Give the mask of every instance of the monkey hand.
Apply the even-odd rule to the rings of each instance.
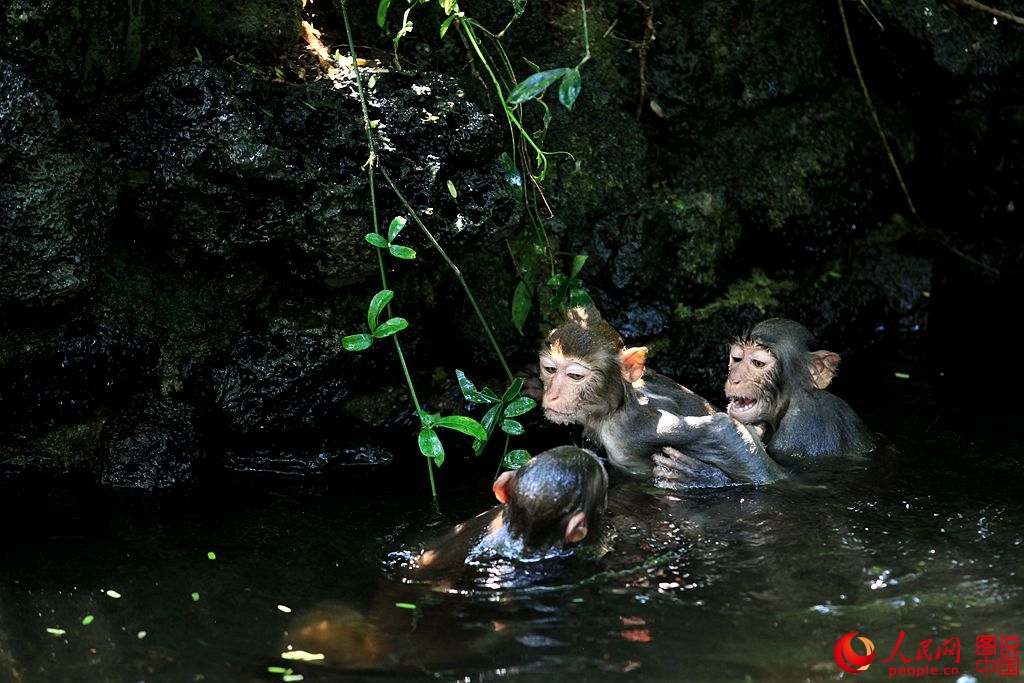
[[[732,485],[736,483],[723,470],[672,447],[666,447],[652,455],[654,484],[659,487],[674,490],[681,490],[695,488],[712,488]]]

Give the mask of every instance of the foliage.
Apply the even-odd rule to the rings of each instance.
[[[544,316],[554,319],[562,317],[554,314],[579,303],[592,303],[578,276],[586,257],[574,254],[568,276],[558,270],[559,257],[551,249],[539,207],[544,204],[542,184],[548,173],[549,156],[563,153],[544,150],[541,145],[551,116],[543,97],[550,87],[558,82],[557,99],[568,110],[572,109],[582,90],[581,68],[590,58],[586,2],[581,0],[585,53],[575,66],[542,70],[534,64],[528,64],[535,72],[519,81],[500,40],[510,26],[525,13],[525,0],[510,0],[513,16],[501,31],[494,33],[461,10],[456,0],[409,0],[409,6],[404,13],[393,40],[397,64],[399,42],[413,30],[412,11],[416,6],[435,4],[442,10],[444,18],[438,30],[442,39],[454,28],[485,72],[509,125],[511,154],[503,155],[502,161],[511,184],[522,187],[528,225],[523,234],[527,239],[512,239],[508,245],[520,279],[513,294],[510,314],[513,325],[522,334],[526,322],[536,303]],[[531,134],[526,123],[524,106],[531,103],[541,107],[543,127]],[[377,24],[383,27],[393,0],[378,0]]]

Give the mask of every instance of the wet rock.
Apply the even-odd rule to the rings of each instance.
[[[153,491],[171,488],[192,481],[203,454],[194,429],[194,412],[190,406],[174,399],[139,397],[137,403],[118,414],[105,425],[102,435],[97,467],[99,481],[105,486]]]
[[[63,120],[55,100],[16,67],[0,57],[0,174],[5,179],[0,185],[0,215],[4,215],[4,225],[0,233],[0,306],[14,309],[48,307],[68,302],[88,291],[96,278],[96,265],[111,218],[115,199],[104,166],[82,136]]]

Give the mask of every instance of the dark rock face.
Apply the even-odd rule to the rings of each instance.
[[[194,412],[191,407],[174,399],[145,397],[139,396],[135,405],[126,409],[108,421],[103,429],[97,463],[98,479],[104,486],[155,491],[169,488],[192,481],[203,454],[194,427]]]
[[[107,173],[96,152],[89,147],[84,137],[63,122],[56,101],[0,54],[0,174],[5,179],[0,186],[0,215],[5,216],[0,236],[0,310],[38,309],[65,303],[87,292],[94,284],[98,262],[102,255],[115,201]]]

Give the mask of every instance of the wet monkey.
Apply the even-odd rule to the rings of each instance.
[[[593,452],[573,446],[559,446],[537,454],[518,469],[504,472],[495,480],[492,489],[501,504],[457,526],[415,559],[414,569],[446,569],[491,556],[525,560],[541,559],[562,555],[601,528],[600,519],[607,506],[608,476],[601,461]]]
[[[638,476],[651,477],[658,486],[674,489],[741,484],[765,484],[783,477],[783,469],[768,456],[756,433],[723,412],[716,410],[708,401],[669,378],[646,368],[647,347],[626,348],[619,333],[592,307],[579,307],[569,310],[566,321],[549,333],[538,355],[543,391],[542,404],[546,418],[555,423],[583,425],[585,436],[603,447],[612,466]]]
[[[843,456],[869,452],[878,445],[877,438],[845,401],[825,390],[837,372],[840,355],[824,350],[810,351],[814,336],[800,323],[785,318],[771,318],[758,323],[732,344],[729,353],[729,372],[724,388],[728,401],[727,412],[739,421],[762,430],[768,452],[777,459],[812,456]]]

